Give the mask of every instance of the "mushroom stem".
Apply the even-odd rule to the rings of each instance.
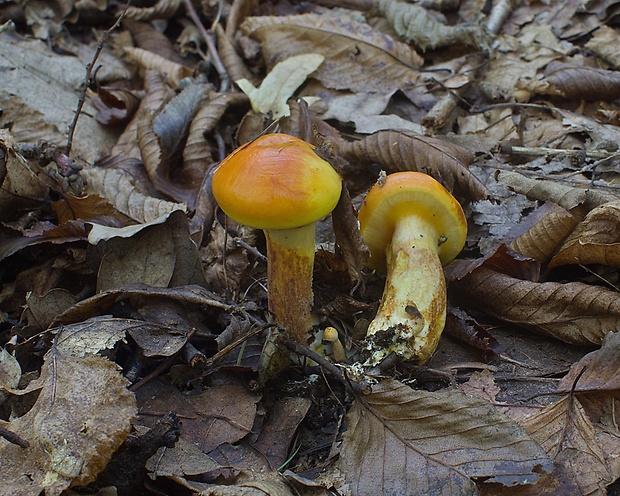
[[[374,366],[393,351],[404,359],[414,359],[419,363],[425,363],[435,350],[445,324],[446,314],[446,285],[441,262],[436,250],[441,241],[435,228],[425,219],[416,215],[410,215],[400,219],[396,224],[391,243],[386,247],[387,278],[382,300],[376,317],[371,323],[368,330],[369,343],[368,349],[374,350],[370,360]],[[381,346],[373,346],[371,341],[382,342]]]
[[[268,264],[268,272],[269,310],[277,322],[289,331],[291,338],[300,343],[306,344],[312,323],[311,311],[313,303],[312,279],[315,249],[315,224],[311,223],[300,227],[289,229],[276,229],[264,230],[267,242]]]

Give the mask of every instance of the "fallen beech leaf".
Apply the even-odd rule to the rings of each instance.
[[[116,364],[98,356],[75,357],[53,350],[48,353],[39,378],[28,386],[28,390],[41,389],[38,399],[30,411],[23,416],[3,424],[10,430],[17,433],[31,445],[26,449],[7,442],[0,443],[0,457],[3,461],[0,473],[0,483],[5,494],[38,495],[43,491],[49,496],[58,495],[70,485],[84,485],[94,480],[97,474],[105,467],[115,450],[122,444],[130,430],[131,422],[137,411],[134,396],[125,389],[128,383],[121,375]]]
[[[316,53],[325,56],[325,61],[312,76],[328,87],[336,89],[348,89],[352,91],[391,93],[399,89],[413,85],[420,74],[416,69],[423,64],[422,58],[409,46],[395,41],[389,36],[372,29],[369,25],[360,23],[345,16],[336,17],[324,15],[306,14],[278,17],[248,17],[239,28],[246,34],[260,41],[264,58],[270,67],[278,62],[295,55],[309,53]]]
[[[97,231],[89,240],[93,245],[97,241],[102,258],[98,273],[97,284],[98,292],[113,289],[136,283],[141,283],[158,287],[172,287],[193,284],[206,285],[203,269],[198,250],[189,237],[188,221],[185,213],[175,211],[170,214],[147,225],[118,229],[98,227]],[[103,242],[94,236],[100,236],[103,231],[109,238]]]
[[[173,87],[177,87],[180,82],[183,78],[192,76],[192,70],[189,68],[165,58],[152,52],[136,47],[124,47],[123,50],[127,61],[131,62],[145,69],[155,70],[165,77],[167,82]]]
[[[607,463],[605,452],[607,448],[596,439],[596,431],[578,399],[568,396],[520,422],[524,428],[545,450],[549,456],[553,458],[554,469],[542,487],[533,486],[529,491],[510,493],[520,496],[555,495],[560,496],[569,494],[582,495],[606,494],[605,487],[616,479]]]
[[[395,380],[386,380],[372,387],[372,393],[356,400],[347,416],[348,431],[344,434],[340,457],[340,462],[353,493],[357,495],[406,494],[441,496],[470,495],[475,493],[475,485],[471,478],[485,478],[487,482],[497,482],[507,486],[534,483],[540,476],[541,468],[548,471],[550,463],[543,450],[515,423],[499,412],[486,401],[472,398],[457,390],[431,392],[415,390]]]
[[[589,212],[584,220],[576,226],[549,264],[549,268],[570,264],[600,264],[612,267],[620,267],[620,200],[599,206]]]
[[[578,223],[579,218],[554,203],[548,202],[528,216],[520,226],[528,229],[511,242],[510,248],[521,255],[534,259],[541,263],[545,263],[550,260],[564,241],[570,234]]]
[[[462,310],[448,305],[448,309],[444,331],[448,335],[480,350],[489,355],[496,355],[500,353],[500,345],[496,339],[482,326],[472,317]]]
[[[76,357],[82,357],[113,349],[117,342],[124,340],[128,331],[145,332],[154,327],[160,329],[160,325],[132,319],[113,318],[108,316],[95,317],[76,324],[72,324],[62,327],[62,333],[56,328],[56,333],[60,332],[57,343],[58,351]]]
[[[618,69],[620,68],[620,54],[616,48],[620,40],[620,36],[616,30],[609,26],[605,25],[600,25],[593,34],[589,41],[585,44],[585,48],[598,55]]]
[[[486,187],[470,172],[467,166],[473,159],[473,155],[465,149],[452,143],[435,138],[405,132],[387,131],[380,131],[357,141],[347,142],[341,141],[337,146],[339,153],[350,162],[357,164],[366,164],[377,163],[389,173],[409,170],[427,173],[436,179],[455,195],[471,201],[475,201],[487,198],[491,195]]]
[[[611,332],[605,336],[602,347],[598,350],[587,354],[572,366],[568,374],[562,378],[557,388],[557,392],[569,393],[573,390],[578,393],[589,392],[617,393],[620,389],[620,378],[618,356],[620,356],[620,332]]]
[[[38,208],[49,199],[49,189],[55,189],[52,179],[48,177],[43,168],[34,161],[26,159],[16,151],[17,145],[10,133],[2,128],[0,132],[0,153],[2,153],[2,166],[0,174],[0,221],[15,221],[23,212]]]
[[[259,88],[255,87],[248,79],[243,79],[235,81],[238,87],[249,97],[253,110],[258,113],[268,115],[275,119],[284,116],[290,116],[290,109],[287,103],[297,89],[307,78],[311,74],[318,69],[325,59],[324,55],[309,53],[291,57],[277,63],[263,80]]]
[[[145,71],[144,76],[144,83],[146,94],[140,102],[138,109],[130,122],[118,138],[117,141],[111,151],[112,156],[120,155],[126,158],[134,158],[142,160],[139,148],[137,142],[137,131],[140,113],[146,111],[155,112],[159,110],[174,96],[174,92],[165,82],[163,76],[158,72],[150,69]]]
[[[620,326],[620,294],[604,288],[576,282],[561,283],[551,282],[540,283],[518,279],[485,267],[480,266],[459,279],[455,279],[448,273],[450,294],[462,302],[506,322],[510,322],[548,336],[576,345],[600,345],[606,333]]]
[[[312,405],[312,401],[308,398],[289,397],[278,400],[269,411],[260,435],[253,447],[263,454],[269,461],[272,468],[277,469],[286,462],[289,455],[289,447],[294,436],[300,424],[304,419],[309,410]]]
[[[172,18],[183,3],[183,0],[159,0],[156,4],[151,7],[140,7],[130,6],[127,8],[126,15],[127,19],[130,19],[138,21],[149,21],[159,19],[167,19]]]
[[[126,298],[134,295],[166,297],[184,303],[211,306],[230,312],[234,310],[234,306],[223,303],[218,296],[203,287],[195,285],[188,285],[183,287],[167,288],[160,288],[152,287],[142,284],[134,284],[123,288],[106,291],[81,301],[56,316],[50,326],[80,322],[107,311],[112,304],[118,299]]]
[[[146,195],[138,190],[130,176],[120,169],[107,169],[96,167],[86,167],[80,172],[87,184],[86,189],[88,193],[98,195],[106,199],[120,212],[134,220],[142,223],[151,221],[176,210],[186,211],[186,204],[175,203]]]
[[[0,351],[0,406],[7,399],[8,395],[7,391],[18,387],[22,374],[21,366],[15,357],[7,352],[3,347]]]
[[[96,115],[96,120],[101,124],[110,126],[113,125],[124,124],[131,119],[138,107],[140,101],[134,92],[125,89],[110,87],[111,88],[99,87],[97,91],[97,97],[93,99],[93,105],[98,111]]]
[[[197,170],[203,177],[211,164],[217,161],[214,157],[211,144],[204,138],[213,132],[220,120],[226,113],[230,107],[236,105],[247,104],[248,99],[246,95],[241,93],[212,93],[205,96],[201,102],[200,106],[190,125],[187,140],[183,149],[183,168]]]
[[[572,65],[559,62],[552,62],[547,67],[545,71],[545,79],[562,93],[563,96],[572,100],[597,100],[610,101],[620,98],[620,74],[616,71],[605,70],[597,68]]]
[[[376,0],[377,11],[388,20],[398,35],[407,40],[412,42],[423,51],[450,45],[464,45],[480,50],[486,50],[490,48],[491,35],[479,25],[463,24],[452,26],[440,22],[423,7],[419,5],[407,3],[396,0]]]

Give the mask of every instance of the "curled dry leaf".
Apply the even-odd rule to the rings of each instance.
[[[611,332],[605,336],[603,344],[600,349],[585,355],[582,359],[574,364],[567,375],[558,383],[557,392],[568,393],[572,391],[579,393],[585,392],[615,394],[620,390],[620,377],[618,356],[620,356],[620,332]]]
[[[231,106],[238,105],[247,104],[248,100],[247,95],[240,93],[226,93],[222,94],[212,93],[204,96],[194,117],[191,122],[186,143],[183,149],[183,165],[184,169],[200,171],[204,176],[208,167],[218,160],[213,155],[212,145],[204,138],[211,133]]]
[[[549,470],[549,460],[542,449],[515,423],[499,412],[486,401],[469,397],[459,390],[431,392],[415,390],[395,380],[386,380],[372,387],[372,393],[355,401],[347,417],[348,429],[344,437],[339,461],[355,495],[406,494],[441,496],[470,495],[476,493],[472,478],[482,478],[508,486],[533,483],[539,478],[541,469]]]
[[[550,336],[571,344],[584,345],[601,345],[604,335],[620,326],[620,294],[601,287],[591,286],[577,282],[560,283],[552,282],[540,283],[517,279],[483,266],[477,268],[461,278],[451,278],[450,270],[458,270],[458,263],[448,269],[450,293],[460,301],[506,322],[510,322],[544,335]]]
[[[279,17],[249,17],[242,23],[241,30],[247,35],[260,41],[264,57],[270,67],[282,60],[298,54],[313,53],[321,54],[325,57],[325,61],[313,76],[329,88],[340,89],[349,89],[355,92],[375,92],[390,93],[415,83],[419,74],[415,68],[423,65],[423,59],[407,45],[395,41],[390,37],[374,30],[368,25],[354,21],[345,16],[334,17],[311,14]]]
[[[610,101],[620,98],[620,73],[617,71],[612,71],[591,67],[578,66],[559,62],[552,62],[547,67],[545,71],[545,80],[559,90],[564,97],[574,100],[597,100]]]
[[[97,91],[97,97],[92,100],[94,106],[98,111],[96,115],[96,120],[103,125],[116,125],[126,123],[133,115],[138,107],[140,100],[134,92],[124,89],[99,87]]]
[[[203,287],[193,285],[171,288],[155,288],[140,284],[136,284],[124,288],[107,291],[81,301],[57,315],[50,326],[80,322],[105,312],[119,299],[127,298],[135,295],[142,296],[156,296],[169,298],[182,303],[211,306],[229,312],[235,311],[235,307],[222,302],[219,297]]]
[[[173,17],[183,3],[183,0],[159,0],[156,4],[151,7],[140,7],[128,6],[126,13],[126,18],[138,21],[151,21],[157,19],[168,19]]]
[[[137,411],[135,397],[126,390],[128,383],[119,372],[117,365],[104,358],[97,356],[75,357],[53,350],[48,353],[39,378],[29,386],[28,390],[41,389],[38,399],[30,411],[23,416],[3,424],[10,430],[17,433],[30,444],[29,448],[22,448],[7,442],[0,443],[0,457],[3,461],[0,482],[3,493],[37,496],[43,491],[49,496],[58,495],[70,485],[84,485],[94,480],[97,474],[106,466],[112,455],[125,439],[131,427],[131,422]]]
[[[217,37],[218,51],[224,65],[232,81],[236,81],[241,79],[245,79],[249,81],[254,85],[258,84],[258,80],[247,67],[243,60],[237,52],[231,40],[225,32],[220,23],[216,25],[215,32]]]
[[[427,173],[439,181],[456,196],[472,201],[482,200],[489,197],[490,193],[484,185],[466,166],[473,160],[473,155],[464,148],[452,143],[438,139],[410,133],[391,131],[380,131],[357,141],[338,143],[338,152],[350,162],[357,164],[366,164],[377,163],[389,173],[408,170]]]
[[[483,30],[480,25],[474,25],[462,24],[451,26],[439,21],[437,16],[432,15],[422,6],[395,0],[377,0],[378,13],[386,18],[399,36],[413,43],[423,51],[451,45],[464,45],[479,50],[489,50],[491,38],[490,33]]]
[[[591,39],[585,44],[585,48],[600,56],[615,67],[615,68],[620,69],[620,54],[617,49],[617,47],[620,42],[620,35],[616,30],[609,26],[601,25],[594,33]]]
[[[140,102],[138,110],[132,119],[118,139],[111,152],[112,155],[122,155],[126,157],[141,158],[141,154],[137,144],[137,131],[140,113],[146,111],[154,112],[163,107],[164,103],[171,99],[174,93],[165,83],[161,74],[154,70],[146,70],[144,76],[144,82],[146,94]]]
[[[613,464],[608,462],[609,448],[598,436],[595,428],[579,400],[574,397],[567,396],[561,400],[526,418],[520,423],[535,441],[539,442],[549,456],[553,458],[554,466],[553,472],[544,476],[541,484],[515,491],[498,491],[491,494],[502,496],[529,496],[550,495],[559,496],[571,494],[580,495],[606,495],[605,487],[615,480]]]
[[[557,205],[549,202],[525,219],[524,226],[528,229],[512,241],[510,248],[518,254],[531,258],[541,263],[547,263],[553,256],[578,223],[579,218]]]
[[[612,267],[620,267],[620,201],[614,201],[600,206],[589,212],[585,219],[576,226],[549,264],[549,268],[570,264],[600,264]]]
[[[145,195],[134,184],[131,177],[120,169],[105,169],[97,167],[87,167],[80,171],[86,182],[86,189],[87,193],[101,196],[105,198],[120,212],[139,223],[149,222],[169,213],[178,210],[186,211],[186,205],[175,203]]]
[[[125,56],[128,61],[137,65],[144,69],[148,69],[155,70],[165,77],[167,83],[173,87],[177,87],[181,80],[186,77],[191,77],[192,73],[191,69],[180,64],[169,60],[161,56],[143,49],[134,47],[124,47]]]

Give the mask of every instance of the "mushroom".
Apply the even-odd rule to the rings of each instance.
[[[315,222],[328,214],[335,208],[341,194],[342,180],[330,164],[318,156],[312,145],[298,138],[284,134],[277,133],[264,135],[251,142],[240,147],[222,161],[214,173],[212,185],[214,195],[221,209],[230,217],[239,223],[264,230],[267,244],[268,268],[268,307],[276,322],[288,330],[292,338],[301,343],[306,344],[312,321],[311,311],[313,302],[312,277],[315,248]]]
[[[327,343],[331,344],[331,354],[334,360],[340,362],[346,360],[346,352],[339,338],[338,330],[331,326],[329,326],[324,329],[323,336],[322,340]]]
[[[467,222],[460,204],[442,185],[428,175],[417,172],[402,172],[389,175],[370,189],[359,211],[358,217],[361,233],[371,252],[369,266],[374,269],[387,272],[386,284],[376,317],[370,324],[367,333],[367,349],[371,351],[368,363],[374,366],[393,352],[402,359],[413,360],[420,364],[425,363],[435,351],[446,320],[446,286],[442,265],[452,261],[464,246],[467,230]]]

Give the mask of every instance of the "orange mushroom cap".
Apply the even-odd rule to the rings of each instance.
[[[358,215],[361,233],[371,252],[370,266],[375,269],[386,271],[385,250],[391,241],[397,221],[407,216],[415,215],[432,224],[438,234],[437,253],[443,265],[455,258],[464,246],[467,232],[467,222],[462,208],[456,199],[438,182],[427,174],[408,171],[388,175],[383,183],[376,183],[368,193]]]
[[[261,229],[291,229],[312,223],[332,212],[339,199],[342,185],[341,178],[331,165],[317,155],[312,145],[298,138],[284,134],[277,133],[264,135],[237,149],[222,162],[214,173],[212,185],[214,195],[222,210],[231,218],[242,224]]]

